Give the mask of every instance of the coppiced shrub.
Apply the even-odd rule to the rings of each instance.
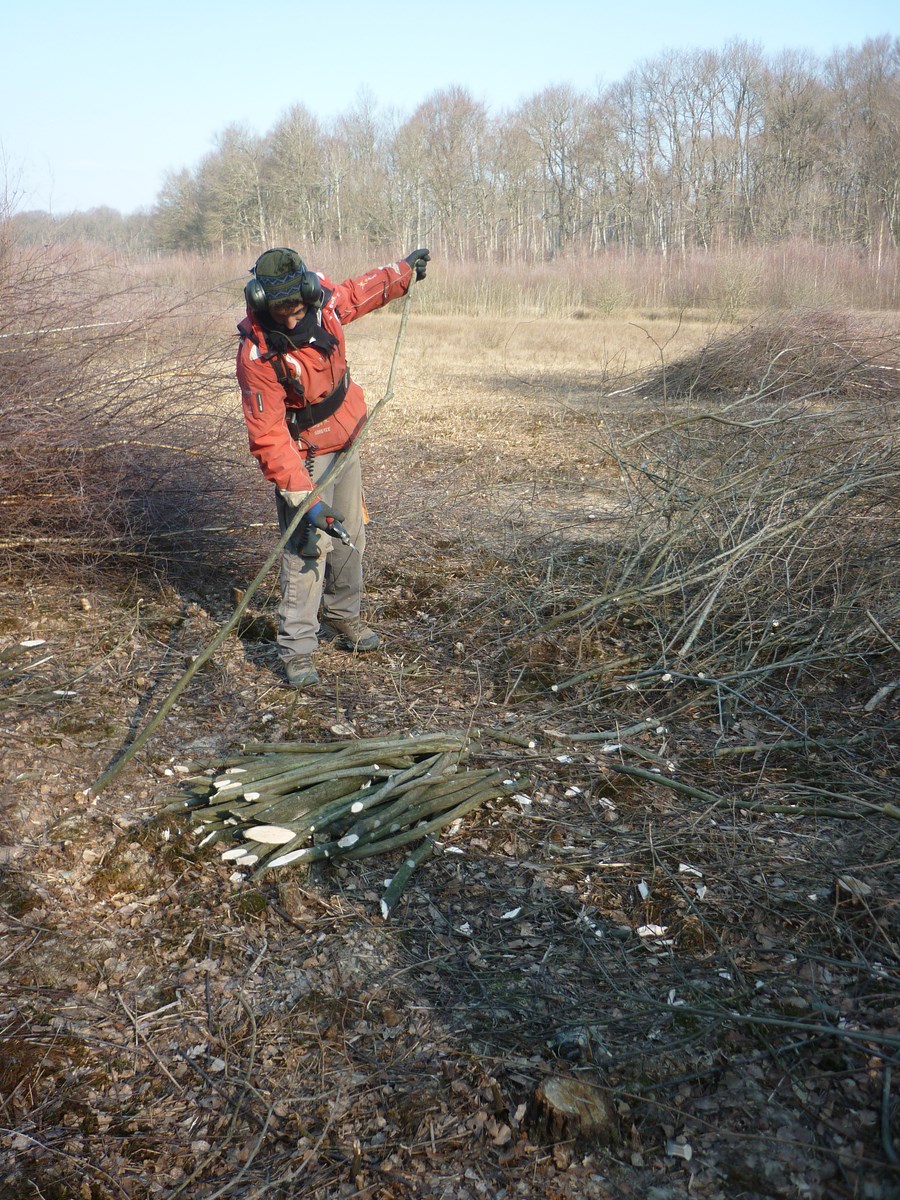
[[[0,485],[4,518],[0,545],[8,567],[27,565],[32,570],[80,569],[101,563],[201,561],[206,553],[219,562],[229,555],[229,531],[253,521],[259,515],[260,482],[247,466],[246,442],[232,375],[234,306],[231,290],[204,276],[201,289],[188,287],[75,246],[18,247],[6,225],[0,227]]]

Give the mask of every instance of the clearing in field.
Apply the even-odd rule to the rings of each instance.
[[[411,314],[392,399],[366,437],[368,615],[386,643],[378,657],[321,650],[319,692],[298,695],[283,686],[272,644],[274,574],[147,744],[99,796],[84,791],[125,750],[227,617],[276,540],[271,498],[247,452],[230,365],[234,296],[215,309],[179,319],[178,362],[162,354],[171,335],[149,311],[113,341],[61,342],[37,381],[1,362],[5,415],[26,396],[32,426],[3,441],[6,575],[1,615],[4,796],[0,1192],[5,1197],[527,1197],[884,1198],[898,1188],[897,766],[900,647],[897,408],[900,353],[897,328],[878,316],[801,312],[732,325],[636,311],[630,318],[490,319]],[[319,743],[452,733],[467,739],[469,770],[499,770],[508,785],[440,835],[385,917],[379,903],[404,854],[273,869],[254,881],[164,806],[189,776],[218,771],[248,743]],[[374,404],[388,374],[399,317],[389,312],[347,331],[352,365]],[[41,400],[59,393],[65,420]]]

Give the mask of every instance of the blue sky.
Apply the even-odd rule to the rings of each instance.
[[[41,4],[6,4],[2,20],[4,60],[0,84],[0,178],[15,209],[49,209],[57,214],[104,205],[128,212],[153,206],[167,172],[196,167],[221,131],[234,122],[264,134],[292,104],[302,103],[326,120],[349,110],[366,89],[381,109],[407,114],[435,91],[456,83],[497,113],[552,84],[567,83],[584,92],[620,78],[640,62],[669,49],[720,48],[735,37],[759,44],[768,56],[785,49],[807,49],[820,56],[883,34],[898,35],[896,0],[756,0],[744,6],[713,0],[540,0],[455,0],[437,5],[391,0],[340,0],[332,4],[253,5],[225,0],[154,0],[144,5],[122,0],[46,0]]]

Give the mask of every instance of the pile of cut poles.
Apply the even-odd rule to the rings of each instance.
[[[502,773],[495,769],[466,769],[470,741],[465,734],[436,734],[315,743],[245,743],[240,755],[229,757],[202,774],[185,777],[181,793],[164,810],[187,812],[202,846],[215,842],[227,843],[221,857],[239,867],[254,868],[248,878],[257,879],[269,869],[324,860],[363,858],[420,843],[407,857],[388,885],[380,905],[386,917],[416,866],[430,853],[437,833],[490,799],[506,794]]]

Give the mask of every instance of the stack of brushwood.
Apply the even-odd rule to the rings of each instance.
[[[420,843],[395,874],[380,904],[386,916],[413,870],[430,853],[436,834],[486,801],[505,794],[502,774],[494,769],[467,769],[469,739],[460,733],[316,743],[247,743],[241,755],[227,759],[206,773],[185,778],[182,793],[165,811],[187,811],[203,844],[227,841],[222,857],[240,867],[253,867],[252,880],[273,868],[328,859],[357,859]]]

